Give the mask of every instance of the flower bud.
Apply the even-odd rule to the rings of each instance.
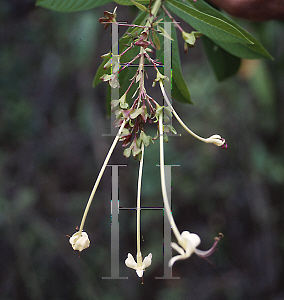
[[[112,66],[112,62],[111,59],[109,59],[104,66],[103,69],[107,69],[111,67]]]
[[[195,36],[193,32],[189,33],[188,33],[184,31],[182,32],[182,36],[184,40],[187,44],[189,47],[193,47],[195,44],[196,40]]]
[[[103,59],[108,59],[106,58],[110,59],[111,57],[111,52],[108,52],[108,53],[101,55],[102,60]]]
[[[212,143],[218,146],[222,146],[223,149],[226,149],[227,147],[227,143],[226,145],[225,139],[224,139],[219,135],[212,135],[212,136],[206,139],[207,144],[208,143]]]
[[[90,243],[90,241],[86,232],[81,232],[81,235],[79,231],[75,233],[70,237],[69,241],[72,246],[73,249],[76,250],[80,251],[80,252],[85,249],[89,247]]]
[[[184,31],[182,32],[182,36],[186,44],[185,47],[185,52],[187,52],[187,47],[190,47],[191,48],[195,46],[196,39],[202,36],[202,34],[198,32],[194,31],[190,32],[192,33],[188,33]]]
[[[161,79],[162,81],[165,80],[169,81],[169,78],[166,76],[160,73],[158,69],[156,69],[157,75],[154,81],[153,82],[152,87],[155,87],[156,82],[159,82]]]

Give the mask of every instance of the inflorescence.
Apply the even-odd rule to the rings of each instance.
[[[161,5],[161,1],[156,1],[153,6],[145,25],[146,26],[127,25],[137,29],[136,34],[131,43],[120,55],[113,55],[111,53],[101,56],[108,59],[103,69],[111,68],[111,74],[105,74],[100,79],[109,83],[112,88],[119,88],[119,82],[118,75],[129,66],[138,61],[138,67],[134,76],[130,81],[129,87],[119,99],[112,100],[111,107],[115,111],[116,119],[113,125],[118,128],[118,132],[112,144],[97,178],[83,215],[80,227],[72,236],[69,240],[74,250],[81,251],[89,247],[90,243],[87,233],[83,229],[89,209],[107,164],[118,141],[122,141],[122,145],[125,149],[123,153],[127,158],[131,155],[140,161],[138,178],[137,199],[137,247],[136,262],[133,256],[129,252],[125,262],[126,266],[135,270],[138,276],[142,278],[145,268],[150,266],[152,261],[152,253],[148,254],[143,261],[140,245],[141,186],[144,156],[145,148],[158,139],[160,144],[160,173],[162,193],[165,210],[173,232],[178,243],[171,243],[171,247],[179,253],[169,261],[170,268],[178,260],[182,260],[189,257],[194,253],[201,257],[207,257],[215,251],[222,234],[215,238],[214,245],[207,251],[203,251],[196,248],[200,243],[200,238],[197,234],[186,231],[180,233],[176,224],[170,208],[166,190],[164,160],[164,142],[168,140],[167,133],[176,134],[176,130],[169,124],[168,120],[173,116],[189,134],[201,141],[213,144],[222,148],[228,148],[225,140],[219,135],[215,134],[207,138],[200,137],[187,127],[174,109],[164,88],[164,80],[171,80],[165,76],[159,71],[161,63],[153,59],[150,55],[155,47],[152,36],[154,31],[165,36],[166,34],[160,30],[154,28],[158,23],[156,15]],[[145,70],[145,61],[151,64],[156,71],[156,77],[153,81],[153,86],[158,85],[166,105],[161,105],[148,94],[145,87],[145,80],[147,77]],[[105,17],[99,20],[106,28],[112,23],[116,23],[122,26],[126,24],[117,23],[116,18],[116,8],[113,13],[108,12],[104,12]],[[139,53],[129,61],[121,66],[120,62],[122,56],[134,47],[139,47]],[[178,26],[186,43],[191,45],[195,43],[195,38],[199,37],[198,33],[188,34]],[[153,137],[147,134],[145,130],[145,124],[152,123],[157,129],[157,134]],[[130,94],[130,88],[136,85],[137,87],[134,94]],[[134,99],[131,105],[128,103]],[[172,21],[176,23],[172,17]]]

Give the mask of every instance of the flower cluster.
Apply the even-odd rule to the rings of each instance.
[[[196,248],[202,242],[197,234],[186,231],[180,233],[173,217],[167,196],[165,179],[164,146],[164,142],[167,141],[167,133],[171,133],[176,134],[176,130],[168,123],[169,119],[173,116],[189,134],[203,142],[213,144],[222,148],[227,148],[226,140],[216,133],[208,138],[200,137],[185,125],[174,109],[165,90],[164,81],[169,79],[159,71],[160,62],[151,58],[150,54],[155,46],[153,39],[155,31],[165,36],[168,36],[163,31],[154,29],[154,25],[158,23],[155,16],[157,15],[159,1],[156,1],[143,28],[133,26],[136,30],[136,36],[132,41],[120,55],[113,55],[110,52],[102,57],[107,60],[103,69],[111,68],[111,74],[105,74],[100,78],[104,81],[109,83],[112,88],[120,87],[118,78],[120,73],[131,65],[138,64],[137,69],[126,91],[117,99],[111,101],[111,107],[115,111],[116,119],[114,123],[115,127],[119,128],[118,132],[112,144],[101,169],[91,194],[84,213],[79,230],[69,240],[74,250],[81,251],[89,247],[90,243],[87,233],[83,231],[84,224],[91,204],[98,186],[107,164],[118,141],[121,141],[124,148],[124,154],[127,158],[132,154],[134,158],[138,158],[140,162],[139,169],[137,195],[137,250],[136,261],[130,252],[125,261],[126,266],[135,270],[138,276],[142,278],[144,270],[151,265],[152,259],[151,253],[143,259],[140,247],[140,235],[141,193],[142,174],[145,148],[158,139],[160,146],[160,173],[162,193],[165,210],[173,232],[178,243],[172,242],[171,247],[179,253],[168,262],[171,268],[176,261],[185,259],[189,257],[194,253],[201,257],[206,257],[210,255],[217,249],[217,245],[222,235],[216,238],[214,245],[207,251],[203,251]],[[145,69],[145,61],[153,66],[156,71],[156,77],[153,81],[152,87],[158,85],[165,102],[168,106],[163,106],[153,99],[146,90],[145,83],[147,76]],[[99,20],[107,27],[111,23],[116,22],[116,8],[113,13],[105,12],[105,17]],[[128,62],[121,64],[122,58],[131,48],[139,47],[139,53]],[[189,45],[194,45],[196,37],[199,37],[198,33],[188,34],[182,30],[182,35],[185,41]],[[145,127],[148,122],[156,127],[157,133],[154,137],[146,134]],[[135,92],[131,94],[131,87],[136,87]]]

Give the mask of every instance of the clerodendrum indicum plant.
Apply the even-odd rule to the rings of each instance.
[[[137,199],[137,250],[136,259],[129,253],[125,261],[126,266],[136,270],[137,276],[142,277],[145,268],[151,265],[152,257],[151,253],[143,259],[140,247],[140,233],[141,189],[144,154],[145,148],[157,138],[160,144],[160,171],[162,194],[166,213],[177,242],[170,245],[179,253],[168,262],[170,267],[178,260],[186,259],[194,253],[201,257],[207,257],[215,251],[222,234],[215,238],[213,246],[207,251],[197,250],[200,240],[198,235],[187,231],[179,232],[170,208],[166,190],[164,160],[164,142],[168,140],[167,133],[176,134],[175,130],[169,123],[169,118],[173,115],[186,131],[201,141],[219,146],[224,149],[228,147],[225,141],[220,135],[214,134],[208,138],[202,138],[189,129],[182,121],[173,107],[164,87],[165,81],[171,81],[172,87],[172,95],[175,100],[191,104],[190,94],[182,74],[175,29],[170,36],[163,28],[163,21],[172,22],[183,39],[185,51],[194,46],[197,39],[201,38],[206,53],[218,79],[222,80],[236,73],[240,65],[240,58],[254,59],[271,58],[269,54],[255,38],[219,11],[213,8],[203,0],[115,0],[114,2],[121,5],[134,5],[140,10],[133,24],[120,23],[116,20],[117,14],[117,7],[112,13],[105,11],[104,17],[99,20],[106,28],[113,23],[119,26],[124,26],[128,29],[119,41],[120,54],[108,53],[102,56],[104,60],[97,72],[94,82],[94,86],[103,81],[108,82],[111,88],[119,88],[119,97],[111,101],[110,105],[115,112],[116,118],[114,124],[118,131],[102,166],[90,196],[78,231],[71,236],[69,240],[74,250],[81,251],[89,247],[90,243],[87,233],[83,229],[89,209],[107,164],[118,141],[121,141],[124,148],[124,154],[127,158],[132,154],[134,158],[138,158],[140,162],[138,178]],[[65,12],[70,12],[91,9],[113,1],[114,0],[37,0],[37,5],[50,9]],[[172,61],[172,79],[162,74],[163,58],[163,51],[161,51],[161,37],[171,39],[173,55]],[[159,88],[165,102],[165,106],[153,99],[147,91],[144,83],[148,78],[145,69],[146,63],[151,65],[156,72],[156,78],[152,78],[153,86]],[[174,18],[174,14],[197,30],[190,33],[185,32]],[[145,123],[150,123],[157,128],[157,134],[153,138],[145,132]],[[152,59],[153,49],[156,49],[156,59]]]

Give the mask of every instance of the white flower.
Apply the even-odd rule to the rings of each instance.
[[[126,260],[125,261],[126,266],[135,270],[138,276],[141,277],[143,276],[143,273],[147,267],[151,265],[152,259],[152,255],[151,253],[146,256],[142,263],[142,256],[140,251],[137,255],[137,264],[135,261],[132,255],[133,254],[128,253],[128,256]]]
[[[70,237],[69,241],[72,246],[73,249],[76,250],[80,251],[80,252],[85,249],[89,247],[90,243],[90,241],[86,232],[81,232],[81,233],[78,231],[71,236],[73,237]]]
[[[178,246],[175,242],[171,244],[172,248],[176,250],[181,255],[178,255],[170,259],[169,263],[169,267],[172,267],[174,263],[178,260],[182,260],[187,258],[189,257],[194,253],[200,257],[205,258],[209,257],[209,256],[217,250],[217,246],[220,240],[223,236],[224,235],[220,232],[218,237],[215,237],[215,241],[210,249],[205,251],[196,248],[200,243],[201,242],[200,238],[197,234],[191,233],[187,231],[183,231],[180,236],[179,240],[178,241],[179,245]]]
[[[171,243],[172,248],[176,250],[180,255],[178,255],[172,258],[169,262],[169,266],[172,267],[174,263],[178,260],[182,260],[187,258],[191,256],[196,250],[196,248],[200,243],[201,242],[200,238],[197,234],[191,233],[188,231],[183,231],[180,236],[179,243],[182,247],[181,247],[175,243]]]
[[[224,139],[219,135],[216,134],[206,139],[205,140],[206,143],[212,143],[216,145],[216,146],[220,146],[224,149],[228,148],[227,147],[227,145],[225,139]]]
[[[180,118],[176,112],[171,104],[165,91],[162,79],[159,78],[160,87],[165,100],[166,100],[167,104],[170,108],[173,114],[176,118],[178,121],[186,131],[196,138],[206,143],[212,143],[218,146],[221,146],[222,149],[227,149],[228,146],[227,145],[226,141],[219,135],[215,134],[208,138],[204,138],[199,136],[192,131],[192,130],[188,128],[185,124]],[[157,77],[158,79],[158,74]]]

